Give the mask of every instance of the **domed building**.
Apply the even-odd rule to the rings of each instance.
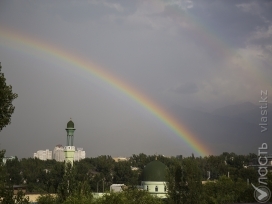
[[[167,194],[167,178],[166,180],[167,174],[167,166],[161,162],[157,160],[151,162],[146,165],[143,171],[143,175],[141,185],[143,188],[143,189],[147,191],[151,194],[158,197],[162,198],[166,198]]]

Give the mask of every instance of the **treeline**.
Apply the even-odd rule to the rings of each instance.
[[[40,203],[81,203],[110,203],[109,200],[121,200],[112,203],[122,203],[122,200],[135,200],[146,199],[153,203],[199,203],[203,204],[208,203],[215,204],[247,202],[254,202],[253,194],[254,190],[250,183],[258,185],[258,170],[248,166],[252,161],[256,160],[257,155],[253,154],[245,155],[237,155],[233,153],[224,153],[218,156],[198,157],[191,156],[184,158],[181,156],[168,158],[161,155],[153,155],[149,156],[142,153],[138,155],[133,155],[126,161],[115,162],[110,156],[101,156],[94,158],[87,158],[75,163],[73,167],[68,167],[62,162],[57,162],[54,160],[43,161],[38,159],[29,158],[20,160],[17,158],[7,161],[5,165],[1,165],[0,174],[4,175],[1,182],[7,186],[18,185],[26,185],[28,192],[45,194],[52,193],[57,194],[57,198],[48,195],[41,197]],[[141,184],[142,171],[147,164],[156,159],[164,163],[169,169],[167,178],[168,184],[169,199],[163,201],[152,197],[146,192],[138,192],[135,187]],[[110,187],[112,183],[122,183],[129,186],[129,191],[119,194],[109,194],[100,199],[93,199],[92,192],[96,192],[109,191]],[[272,188],[272,177],[270,172],[268,175],[268,187]],[[211,181],[204,184],[201,183],[207,180]],[[131,203],[127,201],[125,203]]]

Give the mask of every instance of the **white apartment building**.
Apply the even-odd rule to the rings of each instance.
[[[50,150],[48,149],[44,150],[39,150],[35,153],[34,153],[33,157],[36,158],[40,159],[41,160],[52,160],[52,151],[48,151]]]
[[[5,163],[9,160],[11,160],[15,159],[15,156],[11,156],[9,157],[4,157],[2,160],[4,165],[5,164],[7,164]]]
[[[83,148],[77,148],[77,149],[74,154],[74,161],[78,161],[82,159],[85,159],[86,155],[85,151],[83,151]]]
[[[63,162],[65,160],[64,147],[62,145],[58,145],[54,148],[53,153],[53,159],[54,159],[59,162]]]
[[[65,161],[65,157],[64,148],[62,145],[56,145],[56,146],[53,151],[53,155],[51,150],[50,152],[48,149],[44,150],[46,151],[42,150],[37,151],[37,153],[34,153],[34,158],[38,158],[42,160],[53,159],[54,159],[59,162],[61,162]],[[86,152],[82,150],[84,149],[82,148],[77,148],[77,149],[74,154],[74,161],[78,161],[86,158]]]

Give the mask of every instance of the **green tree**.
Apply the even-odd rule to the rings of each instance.
[[[40,204],[57,204],[57,200],[55,196],[48,194],[44,194],[46,195],[42,195],[38,197],[37,202]]]
[[[215,204],[222,204],[235,203],[233,202],[239,203],[254,202],[253,192],[253,188],[240,178],[235,182],[232,179],[225,176],[221,176],[218,181],[212,181],[205,184],[203,186],[205,201],[204,203]]]
[[[20,173],[21,171],[21,166],[19,161],[17,157],[14,158],[16,159],[8,160],[6,163],[6,167],[5,165],[7,172],[7,179],[9,183],[9,184],[14,185],[18,185],[22,183],[22,178]]]
[[[188,203],[195,204],[202,203],[202,174],[200,169],[198,166],[196,159],[194,157],[191,157],[184,159],[182,163],[184,168],[184,177],[186,184],[186,193],[184,196],[185,200],[184,198],[186,204],[190,204]]]
[[[17,94],[12,92],[12,86],[6,84],[6,80],[3,73],[2,74],[1,69],[2,67],[0,62],[0,132],[6,125],[10,124],[11,120],[11,116],[14,111],[15,107],[13,106],[12,101],[18,96]]]
[[[27,199],[22,191],[20,191],[16,194],[18,195],[13,195],[13,190],[12,185],[10,185],[7,181],[8,175],[6,170],[6,166],[3,163],[3,159],[5,152],[5,150],[1,150],[3,151],[0,151],[0,203],[3,204],[16,204],[14,203],[21,204],[28,204],[29,202],[28,197]]]
[[[130,162],[126,161],[120,161],[115,163],[114,172],[113,184],[114,183],[123,183],[126,185],[133,185],[133,186],[137,185],[138,181],[138,176],[137,172],[131,170]]]
[[[87,162],[84,160],[82,160],[78,162],[74,162],[74,166],[76,169],[76,179],[80,181],[90,180],[90,171],[92,166]]]
[[[129,200],[128,204],[163,204],[163,202],[162,200],[158,198],[153,196],[146,191],[143,191],[135,189],[131,189],[131,190],[124,191],[124,197],[125,197]]]
[[[63,204],[74,204],[78,203],[79,204],[89,204],[94,203],[93,200],[94,202],[93,196],[90,190],[90,187],[87,181],[82,181],[84,182],[78,182],[76,187],[72,194],[65,200]]]
[[[247,181],[247,179],[248,179],[250,183],[256,183],[258,180],[258,171],[253,168],[243,168],[239,170],[238,173],[239,178],[244,179],[242,180]]]
[[[63,177],[65,173],[65,168],[64,163],[58,162],[56,162],[56,163],[52,168],[48,174],[49,174],[48,185],[51,192],[49,193],[56,193],[59,185],[62,181]]]
[[[123,192],[117,193],[112,193],[106,194],[101,198],[98,199],[94,202],[97,204],[163,204],[163,202],[161,199],[154,197],[147,192],[134,189],[132,190],[128,190]]]
[[[173,172],[169,173],[175,176],[174,177],[170,175],[169,182],[169,196],[172,203],[179,204],[195,204],[202,203],[202,182],[201,184],[202,177],[202,173],[199,167],[198,167],[196,159],[194,157],[190,157],[188,158],[182,159],[181,163],[176,163],[175,167],[171,170],[169,170]]]
[[[91,189],[94,191],[96,191],[97,187],[97,183],[98,185],[101,180],[104,180],[104,187],[105,189],[109,189],[111,184],[113,183],[114,166],[115,162],[110,156],[103,155],[95,158],[88,158],[84,160],[87,162],[89,162],[91,168],[89,173],[90,173],[91,178],[92,177],[90,181]],[[103,190],[102,189],[102,185],[99,185],[99,191]],[[96,172],[95,173],[95,174],[92,173]]]
[[[63,178],[61,182],[58,186],[57,195],[58,193],[58,198],[60,203],[64,202],[69,196],[74,194],[76,192],[78,184],[78,182],[75,177],[76,174],[75,169],[71,164],[70,162],[64,164],[65,166],[65,172]]]
[[[267,186],[271,191],[272,187],[272,172],[268,172],[267,177],[267,185],[269,186]],[[269,201],[272,201],[272,197],[271,197]]]
[[[13,196],[13,189],[10,182],[9,184],[7,181],[7,177],[12,177],[13,177],[15,183],[19,183],[20,181],[20,177],[17,171],[15,176],[12,175],[7,173],[6,168],[3,163],[4,153],[5,155],[5,150],[1,150],[3,151],[0,151],[0,200],[2,204],[14,204],[12,203],[24,204],[29,203],[28,199],[24,196],[23,192],[19,191],[17,195]],[[12,101],[18,96],[17,94],[12,92],[12,86],[6,84],[6,80],[3,73],[1,71],[2,67],[0,61],[0,131],[6,126],[11,123],[11,116],[14,111],[15,107],[13,106]],[[14,162],[18,165],[19,164],[18,159]]]
[[[216,183],[217,190],[216,193],[216,199],[218,204],[220,203],[222,204],[227,203],[231,203],[235,202],[235,186],[233,181],[229,178],[225,176],[221,176],[217,182]]]
[[[178,204],[184,203],[183,200],[184,195],[186,191],[186,185],[185,181],[183,177],[184,176],[183,171],[183,167],[182,169],[181,163],[176,163],[174,166],[169,168],[168,181],[168,194],[171,201],[171,203]]]
[[[3,198],[5,196],[6,192],[6,169],[4,168],[3,159],[5,152],[5,150],[1,150],[0,153],[0,204],[1,202],[1,198]]]

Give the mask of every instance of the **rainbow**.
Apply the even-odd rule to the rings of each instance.
[[[192,133],[189,129],[179,122],[175,117],[171,115],[166,111],[161,106],[150,99],[144,93],[140,92],[135,88],[131,86],[112,74],[104,70],[100,67],[89,61],[77,55],[62,48],[41,40],[33,37],[21,32],[5,27],[0,27],[0,44],[17,49],[18,46],[21,46],[29,48],[39,53],[48,55],[70,64],[75,67],[86,70],[96,77],[102,80],[111,86],[126,94],[130,98],[135,101],[151,113],[167,126],[177,135],[181,138],[197,153],[202,156],[207,156],[211,154],[208,148],[203,145]]]

